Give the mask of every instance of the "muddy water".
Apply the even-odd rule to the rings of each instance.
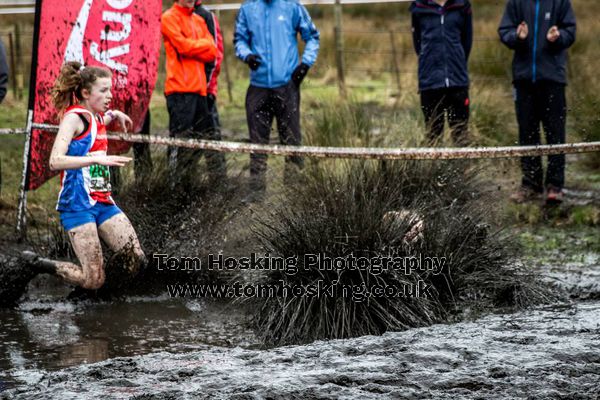
[[[441,325],[372,337],[314,343],[260,351],[252,334],[244,328],[245,317],[236,307],[210,302],[174,300],[163,294],[130,298],[110,303],[66,301],[63,286],[42,284],[42,290],[34,286],[16,310],[0,310],[0,380],[3,384],[0,399],[83,399],[276,398],[434,398],[485,399],[526,398],[599,399],[600,392],[600,258],[595,253],[582,256],[579,260],[538,266],[546,279],[573,296],[573,302],[513,314],[491,315],[469,322]]]
[[[341,341],[317,342],[304,346],[293,346],[261,351],[236,348],[211,347],[182,354],[163,352],[134,357],[124,357],[49,373],[35,367],[22,372],[21,379],[28,381],[28,387],[7,394],[6,398],[62,399],[93,398],[115,399],[246,398],[347,398],[351,399],[384,398],[483,398],[596,399],[600,392],[600,302],[590,302],[566,309],[539,310],[511,315],[488,316],[475,322],[444,325]]]
[[[45,281],[41,284],[34,281],[26,297],[16,309],[0,309],[0,391],[32,383],[38,374],[78,365],[97,362],[116,357],[137,355],[160,351],[179,353],[219,346],[233,346],[256,347],[257,343],[252,332],[247,330],[244,315],[232,311],[233,306],[215,302],[200,302],[196,300],[170,299],[166,293],[149,296],[130,297],[112,302],[70,301],[65,299],[68,293],[63,285]]]

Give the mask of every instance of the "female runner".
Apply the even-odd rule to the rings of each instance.
[[[131,119],[121,111],[110,110],[112,75],[109,70],[97,67],[85,67],[77,62],[68,62],[62,67],[53,89],[53,103],[62,119],[50,156],[50,169],[61,171],[61,187],[57,207],[63,227],[67,231],[74,251],[81,264],[45,259],[31,252],[24,252],[23,256],[41,272],[54,273],[70,283],[86,289],[99,289],[106,280],[100,238],[115,252],[128,252],[131,256],[130,273],[135,274],[146,259],[130,221],[115,203],[111,195],[109,167],[122,167],[132,159],[126,157],[107,154],[108,144],[105,127],[116,119],[125,130],[132,125]]]

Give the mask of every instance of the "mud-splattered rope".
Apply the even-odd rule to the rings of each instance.
[[[322,158],[386,159],[409,159],[413,160],[426,159],[470,159],[511,158],[515,157],[583,153],[600,151],[600,142],[589,142],[553,145],[486,147],[436,148],[383,148],[361,147],[330,147],[266,145],[236,142],[170,138],[165,136],[147,135],[113,132],[109,132],[108,138],[112,140],[120,140],[130,142],[210,150],[228,153],[251,153],[293,156],[304,156]],[[53,132],[58,130],[58,126],[42,124],[33,124],[33,128]],[[26,134],[26,129],[0,129],[0,134]]]

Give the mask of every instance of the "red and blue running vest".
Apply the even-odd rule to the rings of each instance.
[[[98,202],[108,204],[114,204],[111,194],[109,166],[97,165],[92,165],[84,168],[63,170],[61,174],[61,190],[59,194],[57,211],[82,211],[91,208]],[[108,148],[108,143],[103,115],[95,115],[82,106],[76,105],[68,108],[64,115],[75,114],[86,116],[89,123],[86,130],[81,134],[72,138],[66,155],[81,157],[101,154],[105,155]]]

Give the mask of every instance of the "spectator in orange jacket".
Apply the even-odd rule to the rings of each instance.
[[[171,137],[177,137],[201,139],[214,139],[214,131],[207,104],[207,82],[204,64],[213,62],[217,54],[217,48],[204,20],[194,13],[195,0],[176,0],[172,7],[163,13],[161,21],[161,30],[164,40],[167,62],[167,76],[165,84],[165,93],[169,115],[169,129]],[[187,188],[197,173],[197,162],[202,154],[201,150],[178,148],[169,148],[169,164],[174,175],[171,183],[174,185],[178,183]],[[219,168],[211,154],[206,154],[209,172],[213,172]]]

